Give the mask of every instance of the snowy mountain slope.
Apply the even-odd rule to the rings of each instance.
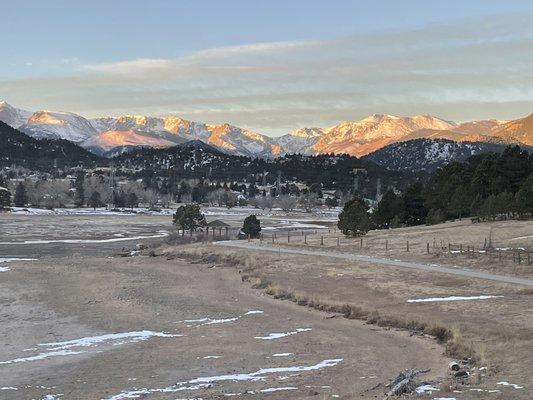
[[[88,120],[76,114],[67,112],[39,111],[30,116],[26,122],[19,127],[21,131],[37,139],[64,139],[76,143],[80,143],[93,136],[98,133]]]
[[[459,142],[466,141],[496,143],[520,143],[533,144],[533,116],[512,121],[484,120],[458,124],[429,115],[420,115],[412,117],[402,117],[385,114],[375,114],[358,121],[347,121],[328,128],[302,128],[277,138],[273,138],[252,131],[228,124],[209,125],[204,123],[191,121],[174,116],[164,117],[154,117],[139,115],[127,115],[89,119],[69,112],[40,111],[33,114],[13,107],[5,102],[0,102],[0,120],[35,138],[64,139],[80,144],[98,154],[111,151],[139,147],[167,147],[192,140],[199,140],[227,153],[255,157],[276,157],[281,155],[297,153],[307,155],[327,153],[344,153],[360,157],[391,144],[420,138],[447,139]]]
[[[390,143],[398,141],[403,137],[414,131],[421,129],[450,129],[456,127],[455,123],[446,121],[429,115],[422,115],[411,117],[400,117],[392,115],[380,114],[375,114],[356,122],[344,122],[340,124],[324,130],[324,132],[311,148],[318,153],[341,152],[345,152],[352,155],[361,156],[369,153]]]
[[[445,139],[428,139],[422,138],[390,144],[367,155],[363,158],[373,161],[379,165],[391,170],[418,171],[423,171],[432,172],[453,161],[457,161],[462,162],[472,155],[489,152],[502,152],[507,145],[477,142],[457,142]]]
[[[14,128],[17,128],[24,124],[31,115],[32,113],[28,111],[12,107],[11,105],[4,101],[0,101],[0,121],[4,122]]]
[[[320,136],[324,134],[324,130],[321,128],[302,128],[277,138],[277,142],[281,147],[283,154],[300,154],[307,155],[316,154],[312,147],[319,140]]]
[[[175,146],[175,145],[184,141],[184,139],[174,138],[177,139],[173,141],[144,132],[137,132],[130,129],[121,131],[113,130],[106,131],[91,137],[81,143],[81,146],[97,154],[102,154],[116,148],[123,148],[131,146],[136,147],[140,147],[165,148]]]

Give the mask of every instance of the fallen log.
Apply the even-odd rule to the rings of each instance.
[[[401,372],[396,378],[396,379],[387,386],[392,388],[386,393],[384,400],[386,400],[393,396],[399,396],[403,394],[414,392],[417,386],[418,385],[414,382],[414,378],[421,374],[428,373],[430,369],[423,370],[413,369],[407,369]]]

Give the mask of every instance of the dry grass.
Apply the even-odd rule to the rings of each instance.
[[[372,268],[365,264],[339,262],[314,257],[286,256],[281,258],[271,254],[237,250],[226,250],[219,247],[194,244],[189,246],[173,247],[158,251],[162,256],[184,258],[192,261],[237,268],[243,282],[277,299],[291,301],[299,305],[339,315],[345,318],[361,320],[381,327],[403,329],[418,335],[429,335],[444,345],[446,355],[458,359],[469,359],[473,365],[488,367],[487,376],[496,379],[494,375],[500,373],[508,380],[510,372],[515,376],[517,371],[528,371],[529,361],[523,356],[531,342],[528,318],[523,302],[528,302],[533,290],[529,289],[518,290],[513,287],[431,274],[423,274],[402,270]],[[405,300],[409,298],[450,294],[465,294],[465,292],[476,293],[504,294],[506,299],[498,302],[459,302],[410,306]],[[521,373],[515,379],[527,384],[527,378]],[[508,302],[514,296],[517,302]],[[479,378],[474,375],[472,381]]]

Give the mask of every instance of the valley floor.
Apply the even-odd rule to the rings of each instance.
[[[0,399],[110,399],[145,398],[149,399],[296,398],[382,398],[388,382],[405,368],[432,369],[420,379],[441,390],[413,396],[422,399],[529,399],[531,391],[533,298],[530,290],[522,286],[377,265],[371,263],[297,254],[279,254],[248,249],[227,248],[207,242],[185,245],[172,245],[170,216],[135,215],[127,216],[3,215],[1,220],[0,245],[0,271]],[[336,234],[328,217],[265,215],[266,232],[277,232],[277,242],[291,229],[296,236],[283,248],[302,248],[301,225],[289,227],[282,221],[291,220],[303,225],[309,240],[323,249],[329,244],[336,248]],[[447,344],[449,354],[467,354],[477,359],[477,365],[471,364],[469,384],[452,384],[445,347],[421,332],[423,323],[434,330],[444,326],[452,331],[455,339]],[[452,296],[504,296],[466,301],[434,301],[430,299]],[[343,251],[357,246],[358,239],[343,239],[339,248],[326,251]],[[138,242],[150,245],[141,255],[134,251]],[[528,236],[528,225],[516,231],[516,236]],[[231,216],[231,225],[237,225],[243,214]],[[409,229],[385,232],[401,237]],[[242,245],[272,246],[258,241]],[[318,244],[319,236],[326,236],[325,246]],[[443,225],[431,229],[461,229]],[[418,326],[400,324],[417,320]],[[308,225],[324,224],[315,231]],[[429,300],[413,303],[407,300]]]

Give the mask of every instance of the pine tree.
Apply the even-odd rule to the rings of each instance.
[[[388,190],[384,195],[372,215],[375,225],[379,228],[389,228],[391,223],[395,216],[401,217],[402,209],[402,201],[398,197],[392,190]]]
[[[339,215],[338,227],[346,236],[361,236],[366,234],[370,230],[372,226],[370,218],[368,214],[368,207],[362,199],[356,197],[346,203],[343,209]]]
[[[9,208],[11,205],[11,194],[9,190],[7,188],[0,186],[0,209]]]
[[[88,205],[94,209],[96,210],[96,208],[102,206],[102,204],[100,192],[96,191],[93,191],[90,196],[88,200]]]
[[[257,219],[256,215],[249,215],[249,216],[245,218],[243,225],[242,231],[248,236],[251,238],[258,238],[260,234],[261,228],[259,219]]]
[[[21,182],[20,181],[16,188],[15,192],[14,201],[14,205],[17,207],[25,207],[28,202],[28,198],[26,189],[25,185]]]
[[[173,223],[182,229],[187,230],[195,231],[199,227],[205,226],[206,224],[205,216],[200,212],[200,206],[193,204],[188,204],[179,207],[173,217]]]

